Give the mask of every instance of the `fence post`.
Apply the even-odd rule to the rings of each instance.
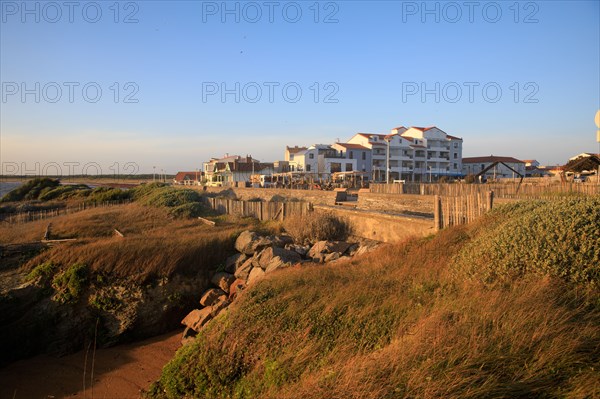
[[[441,199],[439,195],[435,195],[434,198],[434,222],[435,230],[438,231],[442,229],[442,220],[441,203]]]
[[[487,196],[487,210],[492,210],[493,206],[494,191],[488,191]]]
[[[264,219],[263,208],[263,201],[260,201],[259,210],[259,216],[261,221],[265,220]]]

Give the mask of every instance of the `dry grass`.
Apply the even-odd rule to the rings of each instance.
[[[305,399],[336,398],[592,398],[600,396],[600,308],[597,293],[582,294],[576,287],[560,279],[533,275],[508,285],[485,285],[478,281],[459,278],[449,267],[454,257],[482,228],[483,222],[478,226],[462,227],[442,232],[435,237],[384,247],[364,257],[333,266],[294,269],[276,273],[245,292],[218,322],[209,324],[195,343],[182,349],[171,363],[165,367],[161,380],[151,389],[150,396],[157,397],[301,398]]]
[[[23,268],[28,271],[45,262],[51,262],[62,267],[78,263],[86,264],[92,272],[99,272],[115,278],[129,278],[142,282],[155,278],[171,276],[174,272],[196,273],[200,270],[214,269],[232,250],[234,237],[243,229],[252,225],[252,220],[238,220],[230,221],[222,217],[218,227],[214,228],[201,223],[197,220],[175,220],[169,217],[166,209],[129,204],[107,208],[97,208],[54,218],[50,220],[0,227],[0,242],[4,243],[33,241],[41,239],[48,223],[52,223],[52,238],[77,238],[77,241],[63,243],[45,251],[25,264]],[[114,232],[115,227],[124,234],[124,238],[116,236]]]
[[[283,222],[283,226],[290,236],[298,243],[313,243],[323,240],[344,240],[352,233],[350,225],[346,220],[332,213],[312,212],[307,215],[296,215],[289,217]]]

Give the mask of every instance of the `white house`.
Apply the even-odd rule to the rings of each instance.
[[[489,155],[491,156],[471,157],[463,158],[463,175],[476,175],[490,166],[497,161],[499,163],[482,175],[487,179],[514,178],[519,177],[518,173],[524,177],[526,174],[526,163],[512,157]]]
[[[208,185],[219,186],[230,186],[239,183],[245,183],[250,182],[251,176],[255,174],[260,175],[272,175],[274,171],[274,167],[272,163],[262,163],[250,156],[242,157],[238,155],[229,156],[228,154],[222,158],[213,158],[209,161],[203,163],[203,169]]]

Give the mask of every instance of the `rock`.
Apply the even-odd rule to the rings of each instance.
[[[301,256],[304,257],[307,255],[309,250],[310,250],[310,246],[305,246],[297,244],[287,244],[285,248],[289,250],[295,251],[297,253]]]
[[[237,269],[237,268],[241,266],[248,257],[246,254],[238,253],[227,258],[225,262],[225,271],[234,274]]]
[[[191,312],[183,319],[181,323],[192,329],[197,332],[200,332],[202,326],[212,318],[212,307],[208,307],[200,310],[199,309],[195,309]]]
[[[334,261],[340,258],[341,256],[342,255],[338,252],[333,252],[331,253],[326,255],[324,259],[324,262],[329,262]]]
[[[374,250],[378,247],[378,245],[373,243],[369,243],[361,245],[360,245],[353,255],[356,256],[364,254],[370,252]]]
[[[294,251],[292,251],[277,247],[270,247],[263,250],[260,255],[259,260],[259,264],[262,269],[266,272],[270,272],[278,268],[288,266],[301,260],[300,255]]]
[[[343,241],[320,241],[315,243],[308,253],[308,257],[315,258],[319,258],[318,254],[327,254],[335,252],[339,252],[341,254],[345,253],[348,249],[352,245]]]
[[[252,269],[248,278],[247,283],[249,285],[259,280],[264,277],[265,273],[260,267],[256,267]]]
[[[290,245],[294,243],[293,239],[291,236],[287,235],[282,235],[278,236],[273,237],[273,245],[277,247],[284,248],[288,245]]]
[[[229,292],[229,300],[232,301],[236,298],[239,293],[240,292],[246,288],[246,280],[244,279],[237,279],[231,284]]]
[[[197,335],[197,332],[189,327],[186,327],[182,335],[181,344],[184,345],[191,343],[194,341]]]
[[[200,304],[203,306],[208,307],[206,306],[211,306],[215,303],[216,303],[219,297],[226,294],[222,289],[212,288],[207,290],[203,293],[203,294],[200,300]]]
[[[236,240],[235,245],[235,249],[242,253],[250,256],[264,248],[273,244],[273,239],[267,237],[263,237],[259,235],[255,232],[249,231],[245,231],[240,234]]]
[[[253,258],[248,258],[235,272],[234,276],[238,279],[247,280],[251,270],[252,270],[253,266]]]
[[[212,311],[211,314],[213,318],[215,317],[224,309],[231,303],[226,295],[222,295],[219,299],[214,305],[210,307],[211,311]]]
[[[220,288],[227,293],[228,293],[230,285],[235,281],[236,277],[232,274],[224,272],[220,272],[215,274],[211,280],[212,283]]]

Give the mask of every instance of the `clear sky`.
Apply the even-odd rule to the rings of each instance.
[[[496,2],[328,1],[203,2],[199,1],[78,2],[2,1],[0,33],[1,127],[0,153],[4,173],[39,167],[55,162],[65,170],[64,162],[79,162],[74,170],[96,162],[106,174],[133,162],[139,172],[193,170],[214,155],[250,154],[263,161],[282,160],[285,145],[306,145],[348,140],[356,132],[388,133],[395,126],[435,126],[464,140],[464,156],[499,155],[538,160],[543,164],[563,163],[576,153],[597,151],[594,115],[600,107],[600,1],[500,1]]]

